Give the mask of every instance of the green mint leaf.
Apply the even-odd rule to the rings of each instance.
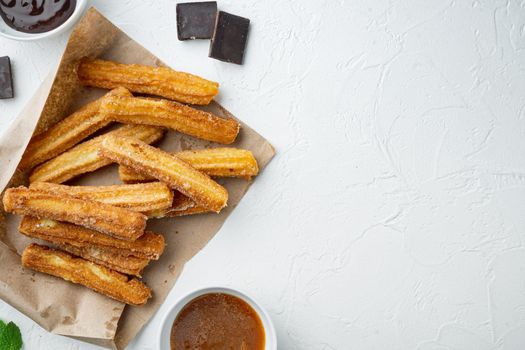
[[[0,321],[0,335],[1,335],[6,326],[6,325],[1,319]]]
[[[13,322],[9,322],[2,330],[0,333],[0,349],[5,350],[20,350],[22,346],[22,339],[21,335],[20,330]]]

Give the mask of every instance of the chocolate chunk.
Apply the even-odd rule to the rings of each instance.
[[[209,2],[203,2],[181,3],[177,4],[176,8],[177,24],[177,32],[179,40],[209,39],[212,37],[216,19],[217,11],[217,4],[214,0]]]
[[[224,61],[238,64],[242,64],[247,38],[250,20],[249,19],[234,15],[221,11],[219,11],[212,40],[210,46],[209,57]]]
[[[13,89],[12,76],[11,69],[10,60],[8,56],[3,56],[5,57],[0,57],[0,99],[13,98],[14,94]]]

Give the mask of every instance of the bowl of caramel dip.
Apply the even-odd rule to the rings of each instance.
[[[67,30],[81,17],[87,4],[87,0],[0,0],[0,36],[15,40],[28,41],[51,37]]]
[[[197,290],[181,298],[168,313],[164,316],[159,333],[159,350],[210,349],[268,350],[277,350],[277,343],[275,330],[270,318],[264,309],[250,297],[240,291],[221,287],[212,287]]]

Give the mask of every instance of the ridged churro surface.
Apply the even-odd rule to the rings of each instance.
[[[178,191],[175,190],[173,202],[171,207],[166,209],[156,211],[151,213],[151,216],[157,218],[182,216],[213,212],[209,209],[196,204],[193,200]]]
[[[95,291],[122,302],[133,305],[144,305],[151,296],[151,290],[142,282],[134,278],[130,279],[125,275],[84,259],[75,257],[68,253],[35,244],[30,244],[24,251],[22,255],[22,264],[24,267],[61,278],[71,282],[83,285]]]
[[[192,200],[178,191],[174,192],[174,198],[172,206],[167,210],[165,211],[164,216],[169,217],[174,217],[205,213],[210,212],[208,208],[198,205]]]
[[[223,118],[217,116],[213,114],[171,101],[166,100],[136,97],[118,96],[113,96],[104,99],[100,106],[100,113],[105,115],[107,119],[123,123],[152,125],[165,127],[202,139],[216,142],[224,144],[229,144],[235,141],[239,131],[240,125],[236,120]]]
[[[20,232],[32,238],[37,238],[49,241],[55,244],[68,244],[80,248],[86,248],[91,246],[95,246],[107,252],[125,256],[133,256],[153,260],[157,260],[164,251],[165,243],[164,237],[159,234],[147,231],[135,241],[131,241],[121,240],[87,228],[64,222],[44,218],[42,219],[30,216],[24,216],[21,221],[19,227]]]
[[[143,234],[146,224],[146,216],[140,213],[125,209],[94,201],[86,200],[63,194],[55,194],[44,191],[22,187],[6,189],[3,199],[4,208],[6,212],[64,221],[72,223],[99,231],[106,234],[125,240],[135,240]]]
[[[152,212],[170,208],[173,201],[173,192],[166,184],[159,182],[154,182],[138,184],[117,185],[105,186],[71,186],[42,182],[35,182],[30,185],[30,188],[55,193],[61,193],[85,199],[92,200],[116,206],[143,213],[147,215]]]
[[[249,178],[258,174],[258,165],[252,153],[248,150],[233,148],[213,148],[209,149],[190,150],[174,153],[178,157],[196,169],[205,173],[210,176],[221,177],[244,177]],[[130,169],[123,166],[119,166],[119,175],[121,180],[126,183],[139,183],[153,180],[153,179],[135,172]]]
[[[155,95],[185,103],[203,105],[209,104],[218,91],[219,84],[191,74],[175,71],[171,68],[157,67],[135,64],[125,64],[98,59],[83,58],[79,64],[77,72],[78,77],[82,84],[101,88],[112,89],[121,86],[126,88],[133,92]]]
[[[30,141],[19,165],[19,169],[29,169],[58,155],[69,149],[84,139],[98,130],[108,125],[111,121],[98,112],[102,99],[108,96],[120,95],[123,96],[131,96],[131,94],[126,88],[116,88],[99,99],[89,103],[45,131],[33,137]]]
[[[259,170],[258,165],[251,151],[242,149],[232,148],[211,148],[213,149],[191,150],[182,151],[176,154],[179,158],[185,161],[198,170],[202,171],[211,176],[224,177],[247,177],[256,176]]]
[[[109,252],[95,246],[85,247],[78,247],[67,244],[59,244],[58,247],[63,250],[71,254],[107,267],[118,272],[139,277],[141,277],[142,272],[149,262],[149,260],[147,259],[130,256],[124,256]]]
[[[151,143],[160,139],[164,133],[164,129],[158,127],[142,125],[126,125],[78,145],[58,156],[35,168],[30,177],[30,182],[43,182],[62,183],[82,174],[94,171],[113,162],[101,156],[97,153],[101,143],[105,138],[110,136],[123,137],[133,137],[141,140],[147,143]]]
[[[218,184],[205,174],[196,170],[186,163],[175,156],[135,139],[125,138],[108,137],[101,143],[100,154],[122,165],[128,166],[134,170],[156,178],[184,194],[203,207],[219,212],[227,204],[228,194],[225,188]]]

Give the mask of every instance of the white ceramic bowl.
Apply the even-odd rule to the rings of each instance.
[[[0,36],[14,40],[25,41],[40,40],[38,39],[48,38],[62,33],[72,27],[72,25],[76,23],[82,15],[85,9],[88,0],[76,0],[76,6],[74,11],[70,17],[60,26],[50,31],[42,33],[26,33],[17,31],[10,27],[0,18]]]
[[[210,287],[191,292],[176,302],[174,306],[164,315],[158,335],[159,350],[170,350],[170,335],[172,326],[177,316],[184,306],[195,298],[208,293],[222,293],[232,295],[241,299],[250,305],[254,309],[261,319],[265,333],[265,350],[277,350],[277,340],[274,326],[268,314],[259,304],[242,292],[228,288],[220,287]]]

